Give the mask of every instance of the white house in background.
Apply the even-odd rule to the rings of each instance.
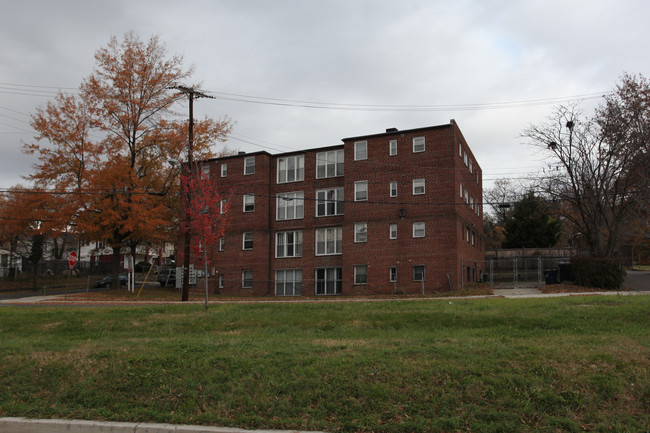
[[[12,260],[10,250],[0,249],[0,277],[5,277],[9,276],[10,268],[15,267],[20,271],[22,268],[22,258],[14,253]]]
[[[147,246],[137,246],[136,255],[132,263],[136,263],[144,261],[160,265],[166,264],[172,261],[175,254],[175,244],[168,242],[164,242],[155,247]],[[79,256],[81,262],[100,263],[109,263],[112,261],[113,249],[100,241],[94,242],[82,245]],[[131,260],[131,256],[123,253],[119,256],[122,263],[121,267],[128,270]]]

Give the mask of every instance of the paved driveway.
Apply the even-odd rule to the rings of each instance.
[[[650,291],[650,272],[644,271],[627,271],[625,281],[624,279],[623,287],[628,290],[639,291]]]

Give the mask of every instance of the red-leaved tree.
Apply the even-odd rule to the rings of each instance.
[[[181,223],[181,230],[185,233],[189,232],[192,240],[190,247],[191,252],[197,262],[204,265],[205,273],[205,308],[208,309],[208,250],[213,249],[225,235],[225,231],[230,219],[229,214],[230,200],[219,192],[217,184],[211,179],[209,175],[195,166],[187,173],[182,175],[181,181],[182,189],[182,211],[183,219]]]

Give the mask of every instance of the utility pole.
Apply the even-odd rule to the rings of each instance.
[[[191,87],[177,85],[172,88],[188,95],[189,101],[189,115],[188,138],[188,157],[187,166],[183,171],[187,177],[194,175],[195,170],[193,156],[193,128],[194,124],[193,115],[193,103],[195,98],[213,98]],[[189,185],[185,185],[188,189],[186,192],[188,206],[185,213],[186,225],[184,236],[184,256],[182,286],[182,302],[188,301],[189,297],[189,282],[191,233],[189,222],[191,217],[189,211],[187,210],[192,199],[192,191],[189,190]]]

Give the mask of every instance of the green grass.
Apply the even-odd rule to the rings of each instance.
[[[519,300],[497,299],[291,304],[283,303],[218,305],[205,312],[201,306],[178,306],[106,308],[0,308],[0,416],[91,419],[232,426],[252,428],[393,432],[429,431],[434,432],[645,432],[650,426],[650,296],[620,297],[609,296]]]

